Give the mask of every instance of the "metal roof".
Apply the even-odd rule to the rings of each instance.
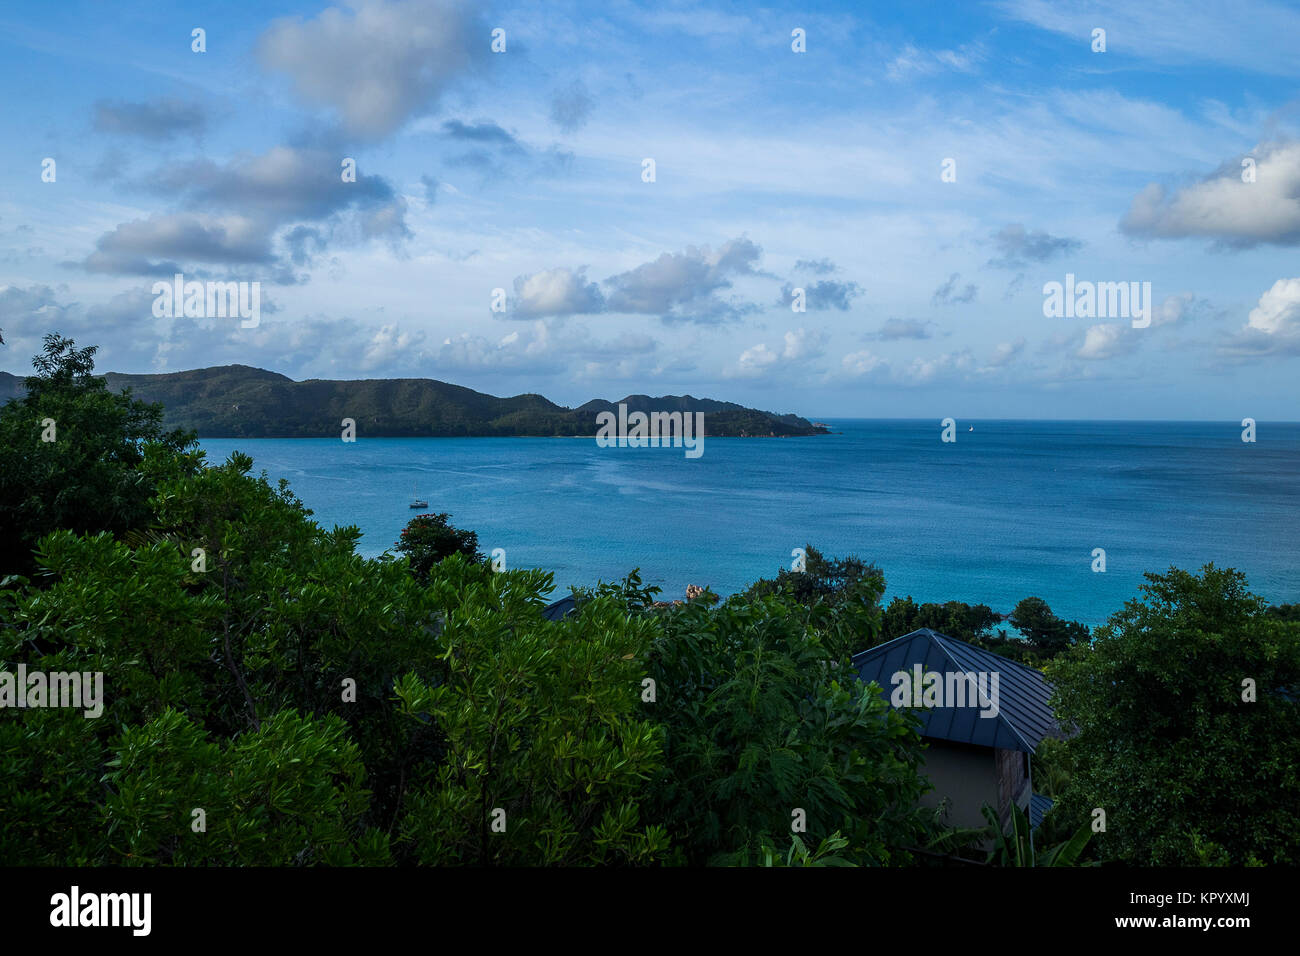
[[[851,661],[861,680],[879,683],[888,701],[895,686],[892,676],[901,671],[912,673],[913,666],[920,663],[924,672],[998,674],[997,715],[984,718],[979,706],[942,706],[912,709],[921,719],[922,736],[981,746],[1033,753],[1043,737],[1061,735],[1048,702],[1053,688],[1037,670],[929,629],[925,627],[854,655]]]
[[[1053,798],[1035,793],[1031,795],[1029,806],[1030,828],[1036,828],[1041,824],[1043,817],[1052,807],[1054,803]]]
[[[558,621],[576,611],[576,601],[573,596],[568,596],[542,608],[542,614],[545,619],[551,621]]]

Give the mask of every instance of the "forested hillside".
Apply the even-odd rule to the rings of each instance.
[[[595,399],[575,409],[560,406],[535,393],[502,398],[432,379],[312,380],[298,382],[278,373],[240,365],[234,365],[161,374],[108,373],[103,377],[114,393],[130,387],[134,398],[165,406],[164,427],[192,429],[201,437],[338,437],[344,417],[355,420],[359,437],[445,437],[588,436],[597,433],[596,416],[600,411],[617,411],[618,403]],[[773,414],[725,402],[682,396],[651,397],[637,394],[623,399],[629,411],[684,411],[705,413],[705,434],[710,437],[747,436],[805,436],[827,432],[798,416]],[[0,402],[23,395],[22,377],[0,372]]]

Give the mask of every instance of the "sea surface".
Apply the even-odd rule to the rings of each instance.
[[[792,550],[808,543],[831,556],[854,554],[882,567],[890,596],[910,595],[917,601],[961,600],[1008,612],[1023,596],[1040,596],[1061,616],[1096,625],[1137,595],[1143,572],[1213,563],[1245,571],[1252,590],[1275,603],[1300,602],[1300,424],[1259,424],[1256,443],[1245,443],[1238,423],[962,421],[954,443],[942,443],[937,421],[826,419],[836,434],[804,438],[706,438],[700,458],[687,458],[683,448],[599,448],[593,438],[388,439],[206,439],[201,442],[213,464],[238,448],[274,481],[283,477],[324,526],[353,524],[364,532],[359,550],[372,557],[392,547],[405,523],[420,513],[449,512],[454,526],[477,531],[483,553],[502,547],[508,567],[539,567],[554,573],[557,600],[572,586],[619,579],[634,567],[668,599],[683,597],[687,584],[702,584],[725,596],[792,564]],[[1106,572],[1092,571],[1096,548],[1105,549]],[[413,493],[429,501],[429,512],[409,508]]]

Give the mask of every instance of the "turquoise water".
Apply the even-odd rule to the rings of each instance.
[[[1300,424],[1259,424],[1257,443],[1243,443],[1236,423],[963,421],[955,443],[942,444],[937,421],[827,420],[840,435],[784,439],[705,439],[703,456],[689,460],[680,448],[599,448],[593,439],[296,439],[206,439],[201,443],[214,463],[241,449],[273,480],[284,476],[322,525],[355,524],[364,532],[360,551],[373,556],[392,546],[408,519],[413,485],[434,511],[451,512],[453,525],[477,531],[482,551],[504,548],[508,567],[541,567],[554,573],[559,598],[573,585],[616,579],[634,567],[675,599],[693,582],[727,595],[791,562],[791,550],[808,542],[829,555],[853,553],[882,567],[892,596],[985,603],[1004,613],[1027,594],[1043,597],[1059,615],[1096,625],[1136,594],[1144,572],[1214,563],[1246,571],[1253,590],[1274,602],[1300,601],[1300,572],[1294,557],[1300,526]],[[1092,572],[1094,548],[1106,549],[1107,573]]]

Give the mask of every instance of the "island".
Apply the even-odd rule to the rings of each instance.
[[[132,398],[164,404],[166,427],[192,429],[202,438],[338,438],[344,417],[355,420],[358,435],[374,437],[576,437],[596,435],[597,414],[625,405],[629,412],[704,412],[707,437],[795,437],[828,434],[829,430],[797,415],[772,413],[712,399],[683,396],[630,395],[616,402],[594,399],[576,408],[559,405],[534,392],[503,398],[428,378],[297,381],[275,372],[240,364],[158,374],[106,373],[103,377],[111,391],[131,390]],[[22,377],[0,371],[0,403],[23,393]]]

